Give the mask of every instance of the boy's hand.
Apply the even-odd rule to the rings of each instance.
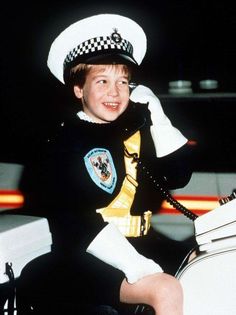
[[[182,134],[179,130],[174,127],[169,119],[165,114],[163,110],[162,106],[159,100],[155,94],[149,88],[142,85],[138,85],[131,93],[130,100],[137,103],[144,103],[148,104],[148,108],[151,114],[152,125],[151,125],[150,129],[153,141],[155,146],[156,152],[156,156],[160,157],[164,156],[173,152],[185,144],[187,140]]]

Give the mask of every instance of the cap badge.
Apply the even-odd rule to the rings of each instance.
[[[121,36],[118,32],[118,29],[114,28],[116,29],[112,29],[115,31],[111,34],[111,39],[116,43],[120,43],[122,40]]]

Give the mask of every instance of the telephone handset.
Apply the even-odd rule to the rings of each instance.
[[[155,178],[152,175],[148,169],[142,162],[138,157],[137,153],[129,153],[127,149],[125,147],[125,154],[133,159],[133,162],[137,163],[137,164],[140,168],[150,180],[153,184],[159,191],[167,202],[172,205],[175,209],[179,211],[183,214],[188,218],[193,221],[198,217],[197,215],[188,209],[176,200],[164,186]]]
[[[194,221],[198,216],[194,213],[188,209],[176,200],[169,192],[157,179],[152,176],[147,168],[138,157],[137,153],[129,153],[127,149],[125,147],[125,154],[130,157],[133,158],[133,162],[136,162],[138,166],[140,166],[142,171],[146,174],[160,192],[166,201],[170,204],[176,209],[182,213],[191,220]],[[129,82],[129,87],[131,91],[136,88],[138,84],[134,82]]]
[[[138,85],[138,84],[134,82],[130,82],[129,85],[129,87],[131,91],[137,87]]]

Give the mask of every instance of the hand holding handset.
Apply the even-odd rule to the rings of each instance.
[[[156,95],[148,87],[141,85],[137,85],[134,83],[130,83],[131,92],[130,96],[130,100],[136,103],[141,103],[148,104],[148,109],[150,110],[152,123],[150,129],[156,151],[156,156],[161,157],[173,152],[185,144],[187,140],[178,129],[173,126],[169,119],[165,114],[162,107],[160,102]],[[175,199],[171,195],[161,182],[153,177],[150,172],[147,168],[137,156],[130,154],[137,162],[142,171],[147,175],[156,187],[162,194],[165,199],[175,208],[182,213],[191,220],[195,220],[198,216],[186,208]],[[126,154],[130,155],[129,154],[126,150]]]
[[[157,157],[161,157],[167,155],[172,152],[176,150],[185,144],[187,140],[179,130],[173,126],[171,122],[164,112],[161,104],[159,100],[152,90],[147,87],[142,85],[139,85],[133,89],[130,95],[130,100],[136,103],[141,103],[148,104],[148,108],[151,114],[152,125],[150,128],[151,133],[155,147]]]

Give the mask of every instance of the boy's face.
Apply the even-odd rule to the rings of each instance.
[[[82,100],[83,108],[84,112],[96,122],[99,123],[108,123],[117,119],[127,108],[129,101],[129,88],[128,73],[126,73],[122,65],[93,65],[88,73],[83,87],[75,86],[74,91],[75,95]]]

